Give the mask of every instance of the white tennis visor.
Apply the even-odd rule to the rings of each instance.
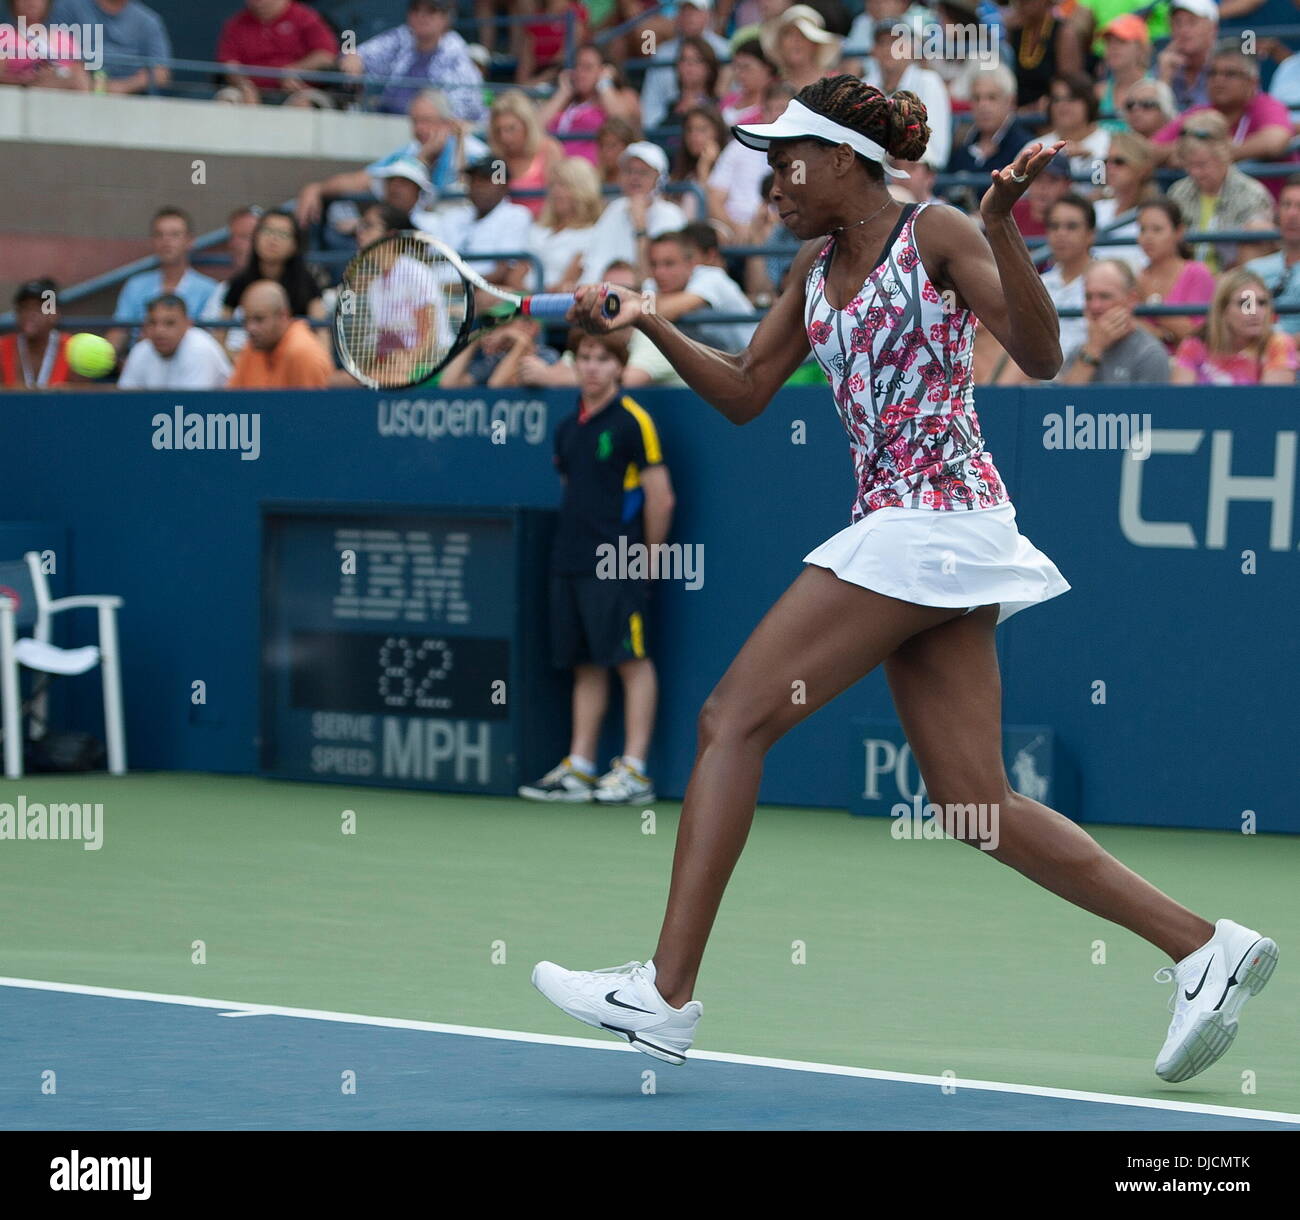
[[[756,125],[732,126],[732,133],[741,144],[759,151],[766,151],[772,141],[806,139],[818,139],[834,145],[845,143],[862,155],[882,165],[885,174],[894,178],[906,179],[911,175],[888,164],[886,149],[863,135],[792,100],[779,118],[773,123]]]

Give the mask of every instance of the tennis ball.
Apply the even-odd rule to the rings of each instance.
[[[114,346],[106,339],[97,335],[83,332],[72,336],[67,345],[67,357],[70,368],[79,375],[90,378],[100,378],[110,372],[118,361]]]

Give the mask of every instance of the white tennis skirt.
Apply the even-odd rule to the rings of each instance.
[[[948,511],[892,507],[875,510],[821,544],[806,556],[804,562],[829,569],[842,579],[891,597],[923,606],[970,608],[996,603],[1000,605],[999,623],[1020,610],[1068,591],[1070,586],[1050,559],[1019,533],[1014,506],[1006,504],[991,509]]]

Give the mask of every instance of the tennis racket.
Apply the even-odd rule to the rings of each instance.
[[[576,300],[573,294],[518,295],[487,282],[444,243],[424,233],[409,231],[388,236],[360,250],[349,262],[342,277],[334,320],[334,342],[340,365],[359,382],[372,389],[401,389],[423,384],[445,367],[478,333],[520,316],[562,320]],[[475,289],[489,293],[501,303],[488,310],[476,310]],[[619,297],[610,294],[602,306],[606,318],[618,315]]]

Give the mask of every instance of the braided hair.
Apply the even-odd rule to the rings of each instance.
[[[851,75],[841,74],[817,81],[801,90],[795,100],[810,109],[869,138],[883,147],[892,158],[909,161],[920,160],[926,149],[930,136],[925,105],[914,92],[900,91],[891,96]],[[883,180],[884,174],[881,164],[860,156],[870,175],[877,180]]]

